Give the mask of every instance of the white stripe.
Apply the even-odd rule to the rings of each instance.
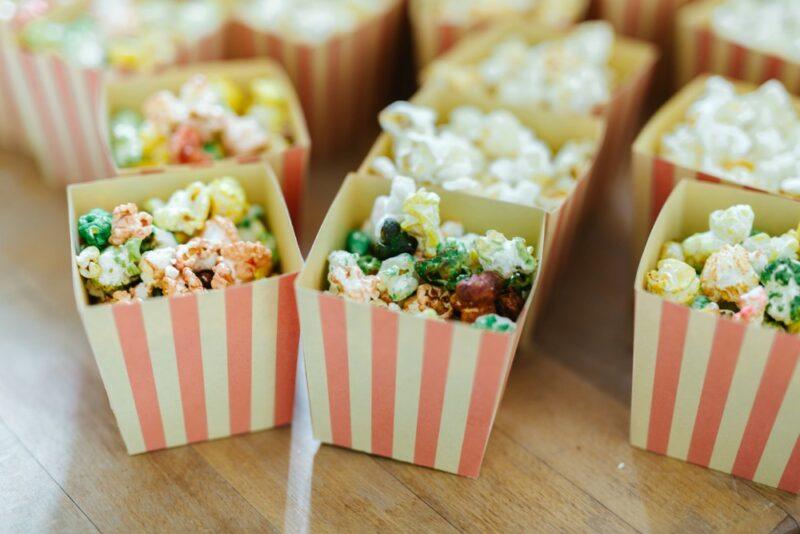
[[[211,291],[197,296],[197,301],[199,316],[203,367],[209,439],[230,435],[230,415],[228,381],[227,340],[226,328],[225,295],[224,291]]]
[[[659,298],[641,291],[636,292],[636,308],[634,342],[634,353],[632,379],[631,420],[630,438],[633,445],[638,447],[645,448],[647,444],[648,432],[659,337],[662,305]]]
[[[63,152],[63,161],[57,163],[54,170],[44,176],[45,180],[53,183],[57,183],[65,180],[69,182],[77,181],[80,176],[80,172],[76,160],[76,154],[77,150],[71,138],[67,124],[66,116],[63,112],[64,106],[71,106],[73,102],[61,102],[58,93],[54,74],[50,64],[50,55],[36,55],[35,66],[39,76],[40,84],[47,102],[47,108],[51,111],[52,124],[51,139],[57,142]],[[50,146],[48,157],[52,159],[52,152],[55,146]]]
[[[425,319],[402,313],[399,317],[396,386],[393,441],[393,457],[399,459],[411,462],[414,458],[424,346]]]
[[[180,385],[168,299],[155,299],[141,304],[142,312],[160,412],[167,446],[173,446],[187,443],[184,419]]]
[[[119,339],[118,332],[110,306],[102,306],[84,310],[82,319],[105,387],[108,395],[111,408],[116,418],[119,429],[129,454],[134,454],[146,451],[138,415]]]
[[[346,315],[349,379],[351,422],[352,448],[364,451],[371,452],[371,446],[372,358],[372,349],[371,324],[372,306],[347,301],[346,306]]]
[[[252,337],[253,356],[252,367],[251,428],[256,430],[274,427],[276,367],[276,351],[278,300],[279,285],[278,279],[257,281],[253,284]]]
[[[91,91],[80,71],[67,64],[66,69],[68,82],[72,91],[81,130],[84,136],[91,163],[92,176],[84,176],[84,180],[105,178],[107,173],[105,163],[105,144],[100,133],[100,125],[96,123],[92,109],[94,105],[101,106],[103,102],[92,103],[91,98]],[[104,119],[104,113],[100,113],[100,120]],[[105,110],[104,106],[100,109]],[[99,143],[95,140],[102,141]]]
[[[482,332],[475,328],[456,325],[453,340],[447,375],[435,463],[437,469],[453,472],[458,471],[463,441],[469,409]]]
[[[24,59],[16,46],[13,53],[9,50],[6,57],[9,68],[9,75],[16,102],[19,106],[20,116],[23,123],[32,154],[39,156],[43,151],[42,147],[44,143],[42,122],[40,118],[41,108],[34,102],[33,95],[27,87],[27,79],[24,74],[22,63]],[[40,159],[39,164],[44,172],[48,172],[53,162],[49,159]]]
[[[297,293],[298,309],[301,326],[302,348],[304,360],[313,432],[315,438],[324,442],[332,443],[332,436],[325,356],[318,298],[318,293],[310,290],[302,290]]]

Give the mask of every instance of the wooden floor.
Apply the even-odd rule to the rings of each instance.
[[[15,157],[0,156],[0,532],[165,531],[427,531],[756,532],[795,532],[800,520],[800,498],[632,448],[627,443],[631,362],[632,268],[627,248],[631,208],[623,177],[611,188],[576,245],[572,261],[536,340],[520,350],[490,441],[481,477],[476,481],[319,444],[312,439],[304,389],[298,388],[295,426],[128,458],[118,434],[95,363],[74,306],[70,283],[65,195],[41,186],[30,163]],[[314,172],[303,243],[307,247],[342,176],[364,154],[360,152]]]

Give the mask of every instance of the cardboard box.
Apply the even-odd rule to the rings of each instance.
[[[513,14],[480,21],[470,25],[459,24],[442,19],[434,0],[409,0],[409,15],[414,42],[417,67],[421,70],[437,57],[448,50],[468,34],[476,30],[484,29],[499,20],[524,17],[528,21],[556,27],[564,27],[582,20],[589,6],[589,0],[542,0],[530,12]]]
[[[640,263],[634,288],[636,301],[631,419],[631,442],[634,446],[795,493],[800,491],[800,337],[759,325],[738,321],[669,302],[644,290],[644,279],[647,272],[656,266],[661,245],[668,240],[682,239],[696,232],[708,230],[708,216],[712,211],[743,203],[751,205],[756,214],[755,225],[774,236],[796,227],[800,216],[800,204],[779,197],[706,183],[683,181],[673,191],[655,223]]]
[[[247,156],[222,160],[212,164],[227,165],[234,161],[244,163],[265,160],[272,166],[282,187],[288,208],[294,224],[298,228],[307,176],[310,147],[310,140],[298,98],[284,70],[276,62],[266,59],[197,63],[186,66],[171,68],[157,74],[135,76],[109,81],[106,85],[104,92],[102,133],[103,137],[103,157],[111,164],[113,175],[121,175],[162,172],[181,169],[182,165],[122,168],[116,166],[111,152],[109,121],[112,114],[125,107],[140,110],[145,100],[157,91],[167,89],[177,94],[180,88],[188,79],[197,74],[225,77],[245,89],[250,81],[257,78],[267,77],[278,80],[289,96],[289,115],[293,144],[286,150],[269,152],[259,156]]]
[[[644,244],[650,229],[671,191],[680,180],[696,180],[716,183],[721,182],[733,187],[749,188],[717,176],[713,176],[695,169],[685,168],[661,157],[660,152],[661,139],[667,133],[673,130],[684,118],[691,105],[703,94],[708,75],[699,77],[686,86],[661,108],[650,120],[634,142],[633,147],[634,213],[634,254],[638,255]],[[756,85],[737,81],[736,86],[737,93],[745,93],[757,89]],[[795,106],[800,114],[800,98],[794,99]]]
[[[90,304],[81,278],[72,260],[72,275],[76,302],[128,453],[133,454],[289,424],[292,416],[299,331],[293,284],[303,262],[275,175],[266,164],[251,164],[167,172],[157,177],[140,175],[69,186],[68,193],[71,253],[78,252],[77,217],[95,206],[109,210],[123,202],[142,203],[152,197],[167,198],[174,191],[198,180],[207,182],[224,175],[234,175],[245,188],[249,201],[264,205],[268,228],[276,237],[281,258],[279,275],[245,284],[188,296],[154,298],[131,304]]]
[[[790,92],[800,93],[800,63],[768,52],[759,51],[728,40],[716,34],[712,29],[711,22],[712,12],[723,0],[702,0],[683,7],[679,10],[677,20],[677,53],[676,80],[679,85],[684,85],[700,73],[714,73],[758,84],[773,78],[782,81]]]
[[[373,126],[376,113],[390,98],[395,88],[404,13],[404,0],[391,0],[385,12],[368,19],[350,33],[336,35],[321,43],[305,42],[254,28],[245,21],[233,18],[229,25],[226,52],[227,57],[234,58],[261,57],[268,56],[283,66],[297,89],[307,121],[316,156],[330,156],[351,145],[356,137]]]
[[[4,74],[0,91],[18,113],[12,113],[4,136],[22,140],[22,149],[33,156],[45,181],[51,185],[61,185],[105,177],[112,174],[113,169],[102,156],[103,141],[100,126],[102,120],[100,98],[104,81],[107,77],[124,75],[102,69],[80,68],[54,53],[31,53],[23,49],[18,42],[18,31],[6,31],[0,37],[0,69]],[[176,60],[179,64],[194,61],[218,59],[223,51],[224,25],[221,24],[217,32],[179,48]],[[87,9],[88,0],[79,0],[73,3],[53,9],[44,17],[51,20],[70,20]]]
[[[480,330],[462,322],[420,317],[352,301],[325,292],[328,254],[344,246],[346,234],[369,217],[375,197],[389,193],[390,181],[375,177],[352,174],[346,179],[324,221],[296,284],[312,423],[315,438],[323,442],[467,476],[477,478],[490,433],[527,312],[535,295],[538,275],[514,333],[497,333]],[[521,236],[534,247],[541,262],[544,226],[543,214],[538,210],[445,191],[441,195],[441,220],[458,220],[470,231],[482,233],[492,228],[511,236]]]
[[[594,0],[591,12],[593,17],[602,19],[610,22],[618,33],[651,42],[665,48],[670,46],[673,36],[676,11],[683,5],[691,2],[694,0]]]
[[[545,225],[544,262],[540,269],[541,285],[531,315],[530,323],[535,323],[556,286],[561,268],[568,257],[577,229],[598,186],[600,176],[596,159],[589,167],[584,176],[580,178],[574,191],[559,208],[546,212]],[[537,136],[556,152],[569,140],[584,139],[596,140],[599,149],[603,142],[604,126],[603,121],[591,117],[571,116],[567,117],[540,109],[508,109],[513,112],[523,125],[534,131]],[[465,105],[473,106],[487,112],[503,108],[479,95],[466,92],[453,92],[449,86],[439,80],[432,80],[409,100],[413,103],[427,106],[438,111],[440,120],[445,120],[454,108]],[[392,157],[392,140],[388,134],[382,133],[359,168],[361,174],[375,173],[370,169],[374,160],[381,156]],[[441,194],[441,188],[427,184],[422,185]]]
[[[607,127],[598,165],[602,175],[609,177],[618,170],[618,166],[627,154],[627,148],[637,129],[643,103],[658,55],[657,49],[652,44],[616,36],[611,55],[609,66],[613,74],[613,91],[611,100],[605,108],[597,110],[596,115],[605,119]],[[420,75],[423,81],[441,79],[453,85],[453,90],[472,93],[475,100],[479,98],[492,102],[495,107],[504,107],[514,112],[525,111],[516,109],[523,106],[510,106],[502,104],[478,83],[472,83],[451,72],[475,67],[490,56],[496,46],[513,36],[518,36],[531,45],[563,37],[572,29],[556,29],[520,21],[510,21],[469,37],[433,63]],[[561,113],[566,116],[575,114]]]

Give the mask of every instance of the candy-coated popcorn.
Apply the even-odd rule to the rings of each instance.
[[[236,282],[248,282],[263,278],[271,272],[272,266],[271,252],[261,242],[253,242],[237,241],[222,245],[218,262],[216,267],[223,263],[230,269]]]
[[[465,246],[460,242],[453,240],[448,240],[439,245],[435,256],[431,259],[418,261],[416,265],[416,272],[421,280],[443,287],[450,291],[455,290],[457,284],[473,274],[472,262]]]
[[[768,296],[768,302],[766,312],[772,319],[789,327],[796,326],[800,321],[800,262],[792,259],[779,259],[769,264],[761,274],[760,281],[764,287]]]
[[[362,270],[365,274],[372,275],[376,274],[379,272],[382,262],[377,258],[371,255],[360,255],[357,261],[358,265]]]
[[[78,221],[78,232],[81,239],[88,245],[102,248],[106,246],[111,235],[112,229],[112,215],[106,211],[96,207],[80,217]]]
[[[759,275],[769,263],[782,258],[797,259],[798,255],[798,248],[800,248],[795,232],[792,231],[776,237],[771,237],[763,231],[746,238],[741,245],[749,252],[751,264]]]
[[[218,262],[222,243],[218,241],[212,241],[201,238],[194,238],[184,244],[179,245],[173,250],[176,268],[181,269],[187,267],[196,272],[212,270]]]
[[[729,244],[740,244],[751,234],[755,215],[751,207],[747,205],[736,205],[723,210],[717,210],[711,213],[709,217],[709,226],[711,231],[715,236]]]
[[[515,331],[516,325],[513,320],[501,316],[496,314],[487,314],[477,318],[474,323],[475,327],[496,332],[506,332]]]
[[[409,254],[402,254],[383,261],[377,275],[380,281],[379,288],[382,292],[386,292],[392,301],[397,302],[404,300],[416,291],[419,283],[414,264],[414,258]]]
[[[200,236],[204,240],[213,243],[218,243],[222,245],[228,244],[239,241],[240,237],[237,229],[231,219],[217,215],[207,221]]]
[[[97,262],[100,269],[95,277],[87,278],[87,288],[92,296],[101,297],[111,294],[116,290],[130,284],[141,272],[138,263],[141,258],[140,249],[141,241],[137,239],[132,239],[120,246],[108,246],[98,255]]]
[[[230,219],[234,224],[238,224],[246,215],[248,208],[245,191],[239,182],[230,176],[226,176],[212,181],[208,186],[211,204],[211,212],[212,216],[221,216]]]
[[[708,258],[703,268],[701,276],[701,284],[704,294],[715,301],[738,302],[741,296],[757,286],[759,279],[750,261],[747,251],[740,245],[726,245]]]
[[[764,320],[764,315],[768,301],[768,297],[765,288],[759,285],[741,296],[737,304],[739,311],[733,316],[737,319],[751,322],[760,323]]]
[[[415,314],[423,314],[427,312],[433,312],[434,316],[446,319],[451,317],[453,313],[453,309],[450,299],[450,292],[446,289],[428,284],[420,284],[417,288],[415,293],[403,302],[403,310]]]
[[[376,242],[374,247],[376,257],[381,260],[385,260],[403,253],[410,254],[416,253],[418,246],[418,240],[407,232],[403,231],[399,222],[391,218],[383,219],[380,235],[380,239]]]
[[[327,277],[330,285],[328,290],[335,294],[359,302],[367,302],[378,299],[379,293],[379,277],[371,275],[365,275],[358,265],[358,259],[356,255],[343,251],[334,251],[329,256],[329,269]]]
[[[100,250],[95,246],[86,246],[75,259],[78,267],[79,273],[82,277],[89,279],[95,279],[99,277],[102,271],[99,262]]]
[[[235,113],[240,114],[244,113],[247,99],[242,88],[230,80],[222,77],[216,77],[211,80],[211,85],[219,97],[223,104]],[[253,86],[254,80],[251,84],[251,89]],[[255,93],[252,97],[256,98]]]
[[[508,240],[502,233],[491,230],[483,236],[477,238],[475,243],[478,259],[484,270],[496,272],[504,278],[508,278],[517,272],[528,274],[534,273],[537,263],[533,253],[533,248],[527,246],[524,239],[518,237]]]
[[[691,308],[693,309],[711,312],[715,313],[720,311],[719,305],[707,297],[703,295],[697,295],[691,303]]]
[[[173,232],[181,232],[191,235],[202,229],[209,215],[211,204],[211,198],[208,186],[200,182],[194,182],[184,189],[173,192],[166,204],[160,201],[155,202],[152,207],[154,224],[160,227]]]
[[[669,241],[662,245],[660,254],[658,259],[674,259],[680,261],[685,262],[685,259],[682,244],[675,241]]]
[[[723,247],[726,243],[712,232],[708,231],[695,234],[689,237],[682,242],[683,255],[686,263],[698,270],[701,270],[709,256]]]
[[[419,189],[405,200],[403,207],[404,217],[401,223],[402,229],[418,239],[419,245],[426,256],[433,256],[439,243],[439,229],[440,225],[439,212],[440,197],[434,193]]]
[[[496,302],[497,314],[516,322],[524,307],[525,301],[521,293],[513,289],[508,289],[499,295]]]
[[[496,309],[495,303],[502,291],[503,279],[495,272],[489,271],[474,275],[467,279],[462,281],[457,284],[454,296],[451,301],[453,306],[460,314],[462,321],[472,323],[480,316],[495,313]]]
[[[140,240],[144,240],[149,237],[153,230],[152,222],[153,218],[149,213],[143,212],[139,212],[138,208],[135,204],[130,203],[117,206],[113,211],[112,228],[111,235],[107,242],[113,245],[121,245],[130,239],[135,238]]]
[[[358,230],[354,230],[349,232],[346,239],[346,250],[351,253],[360,255],[361,256],[368,255],[372,246],[372,241],[369,236],[369,235],[362,231]]]
[[[670,258],[658,261],[657,269],[649,272],[646,277],[645,286],[649,292],[659,295],[668,300],[684,304],[690,304],[698,294],[700,289],[700,279],[694,269],[686,263]]]

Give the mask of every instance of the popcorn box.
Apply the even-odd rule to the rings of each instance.
[[[652,44],[616,36],[610,59],[610,68],[613,74],[614,84],[611,101],[605,108],[596,110],[596,116],[605,118],[607,125],[598,163],[603,175],[611,176],[626,153],[628,144],[638,126],[642,106],[658,55],[657,49]],[[568,33],[569,29],[558,29],[527,23],[523,21],[509,21],[467,38],[433,64],[421,74],[422,80],[441,79],[452,85],[455,91],[473,93],[476,98],[492,102],[494,107],[504,107],[518,114],[520,106],[510,106],[502,104],[491,94],[476,83],[472,83],[450,74],[451,70],[476,66],[489,57],[496,46],[513,36],[519,36],[531,45],[562,37]],[[573,120],[568,117],[576,113],[561,113],[563,120]]]
[[[709,76],[700,76],[682,89],[653,116],[638,136],[633,145],[633,170],[635,210],[634,215],[634,254],[638,253],[643,247],[650,229],[675,185],[681,180],[693,180],[717,183],[721,182],[732,187],[749,188],[718,176],[713,176],[695,169],[689,169],[662,158],[659,154],[662,137],[680,123],[692,103],[701,96]],[[743,93],[754,91],[758,87],[748,83],[736,83],[736,92]],[[800,112],[800,98],[794,98],[794,104]]]
[[[567,26],[583,19],[588,7],[589,0],[543,0],[527,13],[518,13],[470,24],[451,22],[443,19],[437,8],[437,1],[427,0],[409,0],[409,16],[412,28],[417,65],[420,69],[426,66],[437,57],[448,50],[468,34],[473,31],[487,28],[498,20],[523,17],[531,21],[557,27]]]
[[[328,253],[343,247],[347,232],[369,217],[375,197],[390,193],[389,180],[352,173],[345,181],[323,223],[296,284],[304,358],[314,436],[322,442],[471,477],[478,476],[490,432],[531,301],[535,298],[538,275],[514,333],[499,333],[480,330],[464,323],[417,316],[344,299],[325,292]],[[535,247],[537,257],[541,262],[544,226],[543,212],[532,208],[506,204],[452,192],[441,192],[441,219],[462,221],[467,231],[482,232],[493,228],[509,236],[522,236]]]
[[[195,181],[209,182],[224,175],[234,175],[246,190],[249,200],[264,205],[268,226],[277,238],[282,274],[245,284],[189,296],[158,297],[135,303],[90,305],[74,260],[72,274],[76,302],[122,436],[129,453],[133,454],[289,424],[292,418],[299,331],[293,283],[303,263],[283,198],[273,172],[264,163],[166,172],[157,178],[140,175],[69,186],[68,193],[71,252],[76,253],[80,244],[76,228],[77,216],[96,206],[109,210],[123,202],[143,202],[153,196],[167,198],[172,192]]]
[[[595,0],[591,10],[593,16],[610,22],[618,33],[657,44],[663,48],[670,47],[673,34],[673,26],[677,10],[683,5],[694,0]]]
[[[244,156],[222,160],[212,163],[216,165],[227,165],[233,162],[246,163],[262,159],[268,162],[275,172],[282,187],[288,208],[294,224],[298,228],[308,170],[310,140],[298,98],[284,70],[276,62],[266,59],[195,63],[187,66],[173,67],[157,74],[135,76],[109,81],[104,90],[104,108],[102,128],[103,140],[103,156],[112,168],[115,175],[125,175],[143,173],[159,173],[179,169],[185,165],[175,165],[123,168],[116,167],[111,151],[109,123],[112,113],[123,108],[133,108],[139,110],[146,99],[157,91],[166,89],[177,93],[183,83],[196,74],[224,77],[241,86],[256,78],[267,77],[279,80],[289,96],[290,131],[293,142],[288,149],[255,156]]]
[[[354,138],[369,128],[377,111],[388,102],[395,88],[396,65],[399,57],[404,15],[404,0],[391,0],[384,12],[366,20],[352,32],[336,35],[323,42],[307,42],[256,29],[245,21],[233,19],[228,28],[227,56],[233,58],[267,56],[283,65],[298,91],[313,143],[315,156],[330,156],[351,144]]]
[[[480,95],[461,91],[453,92],[447,84],[437,80],[432,80],[410,99],[411,103],[427,106],[437,111],[440,117],[448,116],[452,110],[460,106],[473,106],[485,112],[506,108],[513,112],[523,125],[533,130],[540,139],[553,149],[558,149],[567,142],[574,139],[596,139],[599,151],[604,137],[604,123],[597,118],[554,114],[543,109],[513,109],[498,105]],[[598,160],[595,159],[570,195],[559,208],[546,213],[545,220],[544,262],[540,267],[541,284],[530,315],[530,323],[534,325],[558,281],[558,274],[567,258],[578,227],[586,212],[587,206],[598,186],[599,177]],[[373,162],[380,156],[392,157],[392,140],[388,134],[382,133],[359,168],[361,174],[375,173],[371,169]],[[429,184],[419,184],[440,194],[444,192],[442,188]],[[489,200],[482,197],[474,197],[484,200]]]
[[[787,58],[767,52],[759,51],[731,41],[716,34],[711,25],[711,17],[714,10],[723,0],[703,0],[683,7],[679,11],[677,19],[677,57],[676,74],[677,82],[682,85],[688,82],[698,74],[710,72],[754,83],[760,83],[769,79],[779,79],[791,93],[800,93],[800,64]]]
[[[125,76],[102,69],[80,67],[55,54],[28,52],[19,45],[17,32],[7,28],[0,48],[0,69],[4,74],[0,83],[0,93],[9,103],[10,119],[0,130],[0,138],[9,136],[22,141],[22,148],[33,156],[45,181],[52,185],[61,185],[109,176],[113,173],[113,168],[103,156],[104,141],[101,132],[102,116],[100,103],[103,84],[108,76]],[[219,58],[223,51],[224,24],[218,31],[179,49],[176,60],[180,63]],[[84,0],[50,10],[44,17],[54,21],[68,20],[87,10],[88,2]]]
[[[636,298],[631,426],[631,442],[634,446],[795,493],[800,492],[800,379],[800,337],[760,325],[739,321],[672,303],[645,291],[644,280],[647,272],[656,266],[661,245],[668,240],[684,237],[707,227],[708,216],[712,211],[744,203],[753,207],[758,228],[771,233],[781,233],[796,226],[800,216],[800,205],[787,199],[711,184],[687,181],[680,183],[670,196],[653,228],[639,266],[634,289]]]

